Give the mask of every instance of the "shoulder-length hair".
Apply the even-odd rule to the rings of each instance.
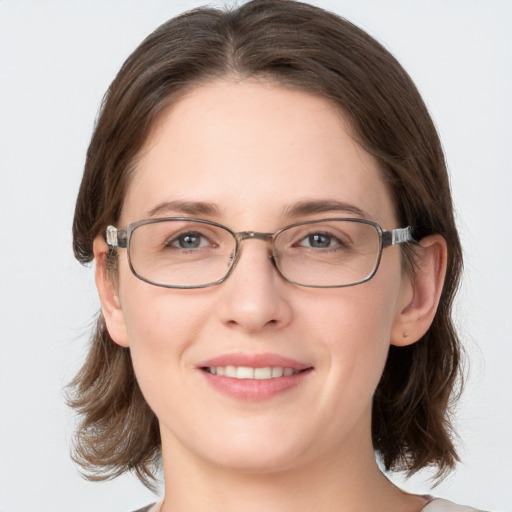
[[[129,57],[106,93],[89,147],[73,223],[74,253],[82,264],[93,260],[92,241],[110,224],[116,225],[136,158],[159,114],[189,88],[212,79],[257,77],[312,93],[337,104],[351,122],[356,140],[379,162],[383,178],[390,190],[400,225],[413,226],[416,239],[438,232],[446,239],[448,247],[448,269],[440,303],[431,327],[420,341],[405,348],[391,347],[383,374],[374,397],[372,425],[373,445],[387,469],[414,472],[427,466],[437,467],[439,477],[454,466],[457,459],[449,414],[461,372],[460,344],[451,319],[452,302],[461,274],[462,254],[455,223],[446,165],[436,129],[414,84],[395,58],[369,35],[341,17],[312,6],[289,0],[253,0],[233,10],[197,9],[171,19],[146,38]],[[109,478],[133,470],[145,484],[150,486],[162,455],[157,418],[144,400],[134,375],[130,352],[112,342],[100,315],[85,364],[71,384],[69,402],[80,413],[81,421],[76,438],[73,456],[92,480]],[[404,265],[412,267],[413,252],[405,249]]]

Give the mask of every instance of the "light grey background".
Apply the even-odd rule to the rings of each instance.
[[[89,138],[102,96],[124,59],[147,34],[166,19],[203,1],[126,0],[122,2],[51,0],[0,0],[0,437],[0,511],[5,512],[127,512],[155,500],[132,476],[101,484],[83,481],[68,457],[74,419],[63,402],[62,391],[83,360],[91,321],[98,306],[90,268],[82,268],[72,257],[70,231],[74,204]],[[433,494],[496,511],[512,511],[512,383],[511,294],[512,288],[510,232],[512,177],[512,2],[508,0],[453,0],[449,1],[391,0],[322,0],[314,3],[338,12],[370,32],[395,54],[416,81],[437,123],[448,157],[459,224],[466,255],[466,272],[455,314],[471,361],[471,374],[457,417],[463,463]],[[427,474],[404,485],[412,491],[429,492]]]

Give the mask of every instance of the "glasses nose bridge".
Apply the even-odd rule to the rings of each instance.
[[[235,237],[240,245],[243,240],[249,239],[267,241],[273,241],[274,234],[270,233],[266,233],[250,231],[243,231],[235,234]]]
[[[273,254],[274,250],[274,242],[275,234],[271,233],[267,233],[251,231],[241,231],[243,232],[233,233],[236,241],[236,255],[233,262],[233,268],[239,260],[241,255],[242,243],[245,240],[258,240],[266,242],[270,242],[271,246],[269,253],[269,258],[275,267],[275,262]]]

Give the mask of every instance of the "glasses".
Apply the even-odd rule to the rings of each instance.
[[[300,286],[324,288],[353,286],[367,281],[375,275],[379,265],[383,248],[413,240],[411,227],[399,228],[385,232],[377,222],[356,218],[329,218],[296,223],[282,228],[274,233],[263,233],[250,231],[234,232],[227,227],[212,221],[183,217],[141,220],[128,225],[125,231],[112,226],[107,227],[106,240],[110,248],[127,248],[130,269],[137,278],[154,285],[171,288],[200,288],[217,285],[225,280],[234,269],[240,256],[242,241],[249,239],[271,242],[271,250],[269,256],[278,272],[286,281]]]

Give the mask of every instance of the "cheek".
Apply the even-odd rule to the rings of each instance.
[[[184,353],[197,337],[202,325],[203,308],[197,307],[193,308],[194,301],[182,299],[180,292],[156,287],[143,282],[130,279],[130,286],[126,286],[121,296],[121,302],[133,364],[140,385],[144,393],[150,395],[160,394],[162,387],[172,386],[176,379],[185,373]]]
[[[333,349],[353,346],[362,351],[369,350],[379,345],[389,345],[389,339],[396,308],[396,301],[394,295],[389,293],[389,289],[384,289],[378,286],[373,286],[371,281],[358,286],[341,289],[331,296],[326,295],[315,300],[309,309],[308,318],[318,325],[322,330]]]
[[[175,292],[143,283],[142,286],[137,286],[138,290],[133,290],[127,300],[122,301],[122,305],[131,351],[137,354],[143,352],[155,358],[168,357],[182,351],[189,341],[195,337],[200,325],[200,308],[190,309],[190,301],[181,301],[179,295],[175,297]]]
[[[314,331],[316,327],[318,350],[323,352],[323,359],[329,361],[332,386],[339,386],[341,380],[343,385],[350,387],[354,393],[366,395],[373,392],[378,383],[383,370],[389,349],[391,332],[397,308],[399,293],[399,280],[386,282],[385,287],[377,279],[357,286],[338,290],[320,295],[312,302],[307,314],[309,330]]]

